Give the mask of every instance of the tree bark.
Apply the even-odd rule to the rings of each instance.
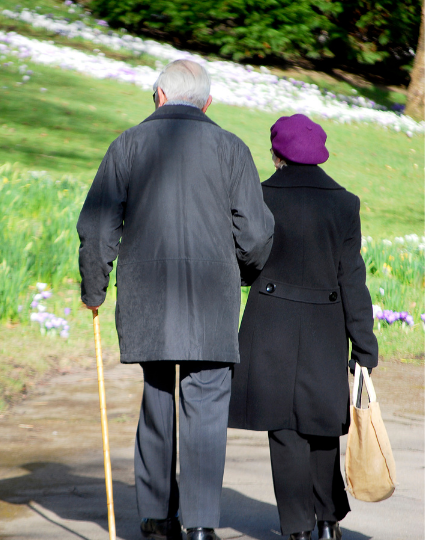
[[[405,113],[406,114],[419,121],[424,119],[424,78],[425,74],[424,57],[424,12],[425,6],[423,3],[422,9],[420,33],[414,64],[411,74],[411,80],[408,89],[407,103]]]

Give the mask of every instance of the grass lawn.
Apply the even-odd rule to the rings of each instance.
[[[104,80],[98,80],[63,70],[28,63],[28,67],[35,72],[28,83],[17,85],[22,79],[17,65],[0,66],[0,163],[17,162],[28,168],[76,175],[87,181],[91,180],[109,144],[124,130],[140,122],[153,111],[151,92],[143,92],[133,85]],[[336,181],[360,196],[362,203],[362,222],[364,234],[379,238],[412,233],[420,234],[423,229],[423,136],[414,136],[411,140],[404,134],[386,130],[372,125],[343,125],[330,121],[320,121],[328,135],[329,160],[323,167]],[[251,150],[263,181],[274,172],[270,156],[269,129],[279,115],[213,103],[208,112],[211,118],[224,128],[234,132],[244,140]]]
[[[25,305],[22,314],[0,325],[0,410],[26,390],[51,368],[68,369],[75,362],[82,364],[92,361],[94,354],[92,339],[91,314],[80,306],[75,270],[78,243],[73,224],[69,225],[68,238],[69,257],[58,256],[62,274],[54,289],[49,309],[60,316],[65,306],[72,307],[70,336],[68,341],[41,335],[37,324],[28,325],[28,306],[36,281],[48,280],[53,258],[42,244],[44,234],[31,231],[45,231],[58,242],[64,222],[61,213],[68,210],[64,201],[69,201],[69,213],[77,215],[83,192],[87,189],[108,146],[122,131],[140,122],[153,111],[152,94],[129,84],[93,79],[76,73],[26,63],[34,73],[28,83],[20,84],[22,77],[16,62],[9,66],[0,65],[0,165],[6,162],[19,164],[16,174],[26,178],[24,169],[48,171],[58,191],[41,200],[38,206],[25,201],[25,196],[36,196],[37,180],[11,186],[0,175],[0,196],[3,202],[2,230],[12,232],[7,240],[10,252],[3,251],[0,261],[0,277],[6,285],[21,269],[7,264],[9,254],[26,248],[29,256],[43,258],[47,270],[43,276],[43,265],[39,263],[37,272],[25,277],[25,287],[16,286],[13,301]],[[331,156],[323,168],[338,182],[361,197],[363,233],[376,239],[391,238],[412,233],[423,234],[423,165],[423,136],[412,137],[369,125],[343,125],[330,121],[320,121],[328,135],[328,146]],[[250,147],[262,180],[267,179],[274,171],[270,156],[269,130],[278,115],[213,103],[207,114],[218,124],[240,136]],[[423,362],[423,330],[417,325],[407,332],[397,325],[377,331],[382,358],[413,362]],[[117,342],[113,321],[114,291],[112,290],[101,313],[102,339],[110,359],[117,359]],[[387,305],[392,309],[405,309],[415,313],[423,312],[423,289],[415,283],[398,289],[397,305]],[[368,278],[375,301],[385,280],[379,273]],[[78,178],[79,196],[72,198],[63,174]],[[63,12],[63,4],[45,0],[38,4],[44,9],[56,3]],[[71,260],[68,273],[64,270],[67,257]],[[27,0],[20,5],[32,7],[34,3]],[[6,7],[4,0],[0,0],[0,8]]]

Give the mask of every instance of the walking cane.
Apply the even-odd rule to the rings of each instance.
[[[113,495],[112,480],[111,463],[109,447],[108,426],[107,419],[105,390],[103,368],[98,310],[93,310],[93,324],[95,344],[97,366],[101,422],[103,445],[104,459],[105,479],[107,500],[109,536],[110,540],[116,540],[116,534]]]

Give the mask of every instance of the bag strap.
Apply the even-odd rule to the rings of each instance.
[[[356,395],[357,396],[356,401],[356,406],[359,410],[362,406],[362,396],[363,384],[364,380],[363,379],[363,375],[361,371],[360,374],[359,380],[357,393],[353,395]],[[354,396],[353,397],[353,402],[354,400]]]
[[[376,393],[370,376],[366,367],[361,367],[356,361],[354,380],[352,398],[352,402],[355,407],[360,408],[361,403],[359,403],[359,394],[361,397],[362,385],[360,387],[361,379],[363,379],[366,387],[369,399],[369,402],[376,402]]]

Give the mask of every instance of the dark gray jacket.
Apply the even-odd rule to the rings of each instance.
[[[276,224],[272,252],[262,272],[251,288],[240,331],[241,364],[235,367],[230,406],[230,427],[259,430],[292,429],[307,435],[338,436],[346,433],[349,425],[348,338],[352,344],[351,356],[362,366],[374,368],[378,361],[378,346],[373,330],[372,302],[366,284],[366,269],[361,255],[360,200],[330,178],[319,166],[289,164],[262,184],[264,199],[274,216]]]
[[[100,166],[81,212],[77,227],[81,242],[79,262],[82,279],[82,301],[88,305],[100,305],[105,299],[112,263],[118,254],[116,324],[120,344],[121,362],[132,363],[153,360],[207,360],[239,363],[238,334],[241,276],[246,284],[252,281],[265,263],[271,249],[274,220],[264,203],[258,174],[247,146],[234,135],[223,130],[198,109],[183,105],[162,106],[141,124],[126,131],[112,143]]]

